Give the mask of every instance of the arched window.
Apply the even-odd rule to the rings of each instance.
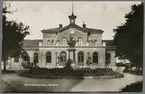
[[[64,51],[63,50],[60,54],[60,61],[62,62],[66,62],[66,52]]]
[[[78,51],[78,62],[84,62],[84,54],[81,50],[79,53]]]
[[[62,38],[62,45],[66,45],[67,41],[66,43],[66,38],[64,38],[66,37]]]
[[[99,53],[95,52],[93,54],[93,63],[98,63],[98,54]]]
[[[93,45],[93,40],[90,40],[90,45]]]
[[[51,40],[51,43],[54,44],[54,40]]]
[[[78,39],[78,45],[81,46],[82,46],[83,40],[81,37]]]
[[[37,63],[38,63],[38,53],[36,52],[35,51],[34,55],[33,59],[34,57],[34,61],[32,62]]]
[[[47,52],[46,55],[46,63],[51,63],[51,52]]]
[[[110,64],[111,60],[111,54],[110,53],[106,53],[106,64]]]
[[[95,47],[97,44],[97,40],[95,40],[94,43]]]
[[[56,45],[59,45],[59,42],[61,41],[57,40],[56,43]]]
[[[50,40],[47,40],[47,45],[50,45]]]

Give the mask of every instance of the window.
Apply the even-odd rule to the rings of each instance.
[[[77,44],[80,46],[82,46],[82,40],[84,40],[80,37],[78,40],[79,43]]]
[[[56,43],[56,45],[59,45],[59,40],[57,40]]]
[[[81,50],[81,52],[78,52],[78,62],[84,62],[84,54]]]
[[[65,36],[63,39],[62,37],[62,45],[66,45],[67,44]]]
[[[51,52],[47,52],[46,55],[46,63],[51,63]]]
[[[106,46],[106,42],[103,42],[103,46]]]
[[[19,62],[19,57],[15,57],[14,60],[14,62]]]
[[[54,44],[54,40],[52,40],[51,43]]]
[[[97,44],[97,40],[95,40],[94,43],[95,47]]]
[[[98,63],[98,54],[99,53],[95,52],[93,54],[93,63]]]
[[[38,63],[38,53],[36,51],[34,54],[34,61],[32,62],[37,63]]]
[[[112,54],[108,53],[106,55],[106,64],[110,64],[111,60],[111,55]]]
[[[90,40],[90,45],[93,45],[93,40]]]
[[[50,45],[50,40],[47,40],[47,45]]]
[[[64,51],[63,50],[60,54],[60,61],[62,62],[66,62],[66,52]]]

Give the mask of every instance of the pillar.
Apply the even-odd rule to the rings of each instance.
[[[78,62],[78,53],[77,55],[78,51],[75,51],[75,55],[76,59],[75,57],[76,61],[76,65]]]
[[[58,58],[57,53],[57,52],[55,52],[56,64],[57,67],[58,60],[57,56]]]

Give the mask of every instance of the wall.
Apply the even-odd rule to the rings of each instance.
[[[61,47],[57,48],[52,47],[54,48],[49,47],[51,48],[43,47],[39,49],[41,50],[40,51],[39,54],[40,52],[40,57],[41,57],[39,61],[40,61],[39,63],[40,67],[45,67],[49,68],[57,66],[56,65],[57,59],[55,59],[59,56],[61,55],[59,54],[63,51],[65,51],[67,55],[67,61],[68,59],[68,50],[66,49],[69,49],[65,47],[63,48],[64,47],[59,48]],[[79,51],[83,51],[84,53],[84,66],[86,63],[87,58],[88,60],[88,53],[89,51],[91,58],[93,53],[94,52],[98,52],[98,64],[92,64],[98,66],[103,66],[105,62],[105,48],[101,48],[101,47],[99,48],[76,48],[75,54],[76,54],[75,56],[76,60],[76,64],[78,60],[78,53]],[[52,53],[52,58],[51,56],[52,62],[50,63],[46,63],[46,52],[49,51]],[[57,57],[56,56],[56,51],[57,53]]]
[[[108,51],[106,52],[111,54],[111,64],[110,62],[109,66],[115,66],[116,64],[115,51]]]
[[[93,41],[97,40],[97,46],[102,46],[102,33],[98,34],[92,34],[89,36],[89,40],[93,40]]]
[[[54,40],[54,44],[55,43],[57,39],[57,35],[55,34],[43,33],[43,45],[49,45],[47,44],[48,40],[52,41],[50,40]]]
[[[71,32],[72,30],[76,31],[74,33],[75,37],[74,35],[76,41],[77,39],[77,42],[79,37],[81,37],[83,40],[83,45],[85,45],[87,40],[87,33],[86,33],[75,28],[70,28],[68,29],[67,29],[59,33],[57,39],[60,40],[60,44],[62,44],[62,38],[64,37],[68,38],[66,39],[69,40]]]

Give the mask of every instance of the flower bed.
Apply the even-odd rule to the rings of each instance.
[[[123,74],[122,74],[115,72],[110,68],[99,68],[93,69],[87,68],[75,69],[59,68],[52,69],[42,68],[33,68],[29,70],[29,71],[21,73],[21,74],[18,75],[23,76],[31,77],[46,78],[83,78],[87,76],[91,76],[95,78],[102,77],[102,78],[106,77],[104,78],[109,77],[107,78],[111,77],[115,78],[119,77],[123,77]]]

